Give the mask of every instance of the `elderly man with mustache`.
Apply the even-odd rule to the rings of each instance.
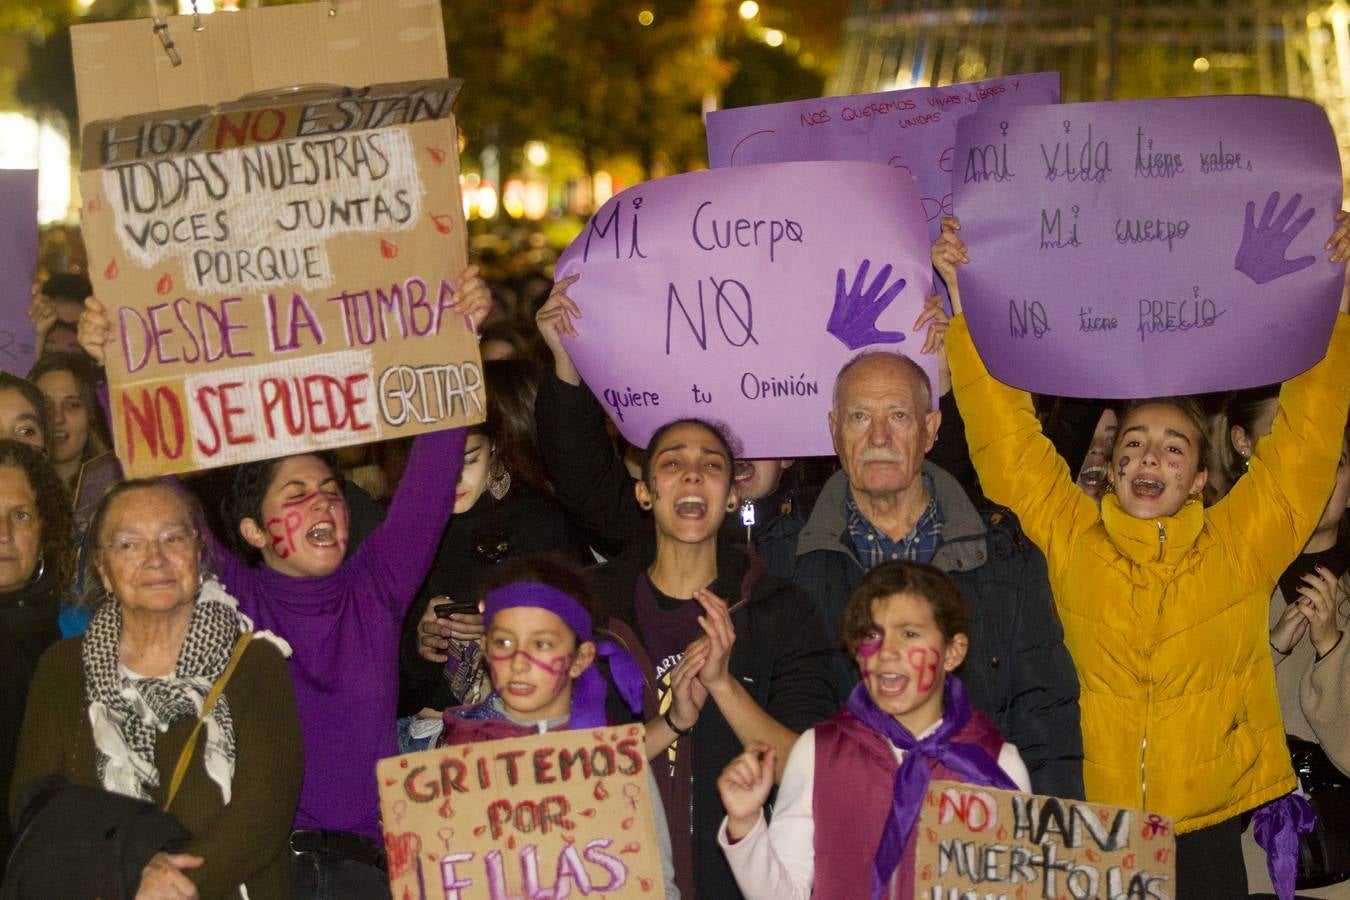
[[[960,673],[972,703],[992,719],[1025,758],[1035,792],[1073,798],[1083,798],[1081,738],[1077,678],[1052,606],[1044,557],[1022,534],[1010,512],[979,514],[955,479],[924,458],[934,443],[941,416],[932,406],[929,376],[914,362],[898,352],[868,351],[848,362],[837,375],[829,424],[841,468],[825,485],[810,517],[797,536],[793,580],[818,603],[827,624],[836,629],[847,598],[869,568],[889,559],[918,560],[942,568],[959,586],[970,617],[969,652]],[[830,635],[839,648],[835,669],[836,688],[841,703],[857,678],[836,634]]]

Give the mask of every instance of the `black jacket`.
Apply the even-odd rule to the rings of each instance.
[[[413,715],[425,706],[439,709],[458,704],[459,698],[450,696],[442,665],[424,660],[417,652],[418,626],[431,597],[443,595],[456,602],[477,601],[480,585],[496,566],[507,559],[533,553],[556,553],[579,565],[595,561],[559,505],[550,498],[517,486],[499,501],[485,491],[471,509],[453,516],[442,535],[433,565],[404,619],[400,649],[400,684],[399,715]]]
[[[928,461],[923,470],[932,478],[943,523],[941,543],[931,563],[951,575],[965,600],[970,622],[968,656],[959,672],[973,704],[992,719],[1008,741],[1016,745],[1029,770],[1035,792],[1075,799],[1084,798],[1078,679],[1063,639],[1063,630],[1054,613],[1044,557],[1024,536],[1013,515],[1002,509],[980,514],[955,479]],[[832,666],[838,700],[842,703],[858,676],[839,639],[839,624],[846,601],[865,573],[847,534],[845,511],[846,476],[840,471],[827,482],[809,520],[796,539],[794,582],[814,600],[824,619],[835,654]]]
[[[828,675],[829,650],[823,639],[824,630],[809,600],[791,584],[766,574],[744,549],[722,539],[718,548],[718,576],[712,591],[732,604],[748,590],[751,601],[731,615],[736,634],[729,661],[729,671],[766,712],[798,734],[829,716],[836,709]],[[725,813],[715,784],[723,768],[744,748],[713,702],[707,702],[689,740],[691,748],[692,816],[682,817],[668,809],[671,821],[691,820],[695,894],[701,900],[722,900],[741,896],[715,836]],[[654,539],[647,528],[620,556],[591,571],[595,596],[606,604],[610,615],[643,640],[634,610],[635,585],[654,558]],[[658,708],[644,709],[644,718],[655,718]],[[655,673],[649,666],[645,672],[651,688]]]

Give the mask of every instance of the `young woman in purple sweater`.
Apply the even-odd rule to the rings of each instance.
[[[214,535],[205,535],[220,578],[258,628],[272,630],[292,644],[290,664],[305,749],[304,779],[291,840],[293,897],[388,897],[374,767],[378,759],[397,754],[395,718],[400,623],[433,561],[437,543],[453,509],[455,487],[464,452],[464,429],[424,434],[415,439],[408,465],[384,521],[347,560],[348,514],[340,474],[326,453],[301,454],[239,466],[234,489],[223,505],[246,545],[256,550],[262,565],[249,565],[225,548]],[[455,311],[479,327],[491,307],[490,293],[474,266],[457,279]],[[114,331],[101,303],[91,296],[79,324],[80,341],[100,364]]]

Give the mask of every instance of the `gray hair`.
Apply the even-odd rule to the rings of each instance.
[[[905,354],[890,350],[866,350],[850,359],[839,371],[834,381],[832,407],[835,412],[839,412],[839,393],[840,385],[848,373],[859,364],[874,359],[882,358],[892,360],[906,369],[918,380],[922,394],[921,406],[924,410],[930,408],[932,403],[932,382],[926,371],[916,362]]]

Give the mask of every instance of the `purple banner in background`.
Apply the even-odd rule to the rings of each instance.
[[[34,170],[0,170],[0,369],[21,375],[26,374],[34,362],[34,329],[27,316],[27,309],[32,300],[31,291],[36,271],[38,243],[38,172]]]
[[[675,418],[694,416],[727,423],[750,458],[833,455],[827,420],[834,378],[841,365],[863,349],[894,349],[915,357],[936,382],[936,359],[919,353],[924,334],[912,331],[932,284],[929,242],[914,179],[894,169],[858,161],[779,164],[688,173],[636,185],[608,200],[558,260],[556,278],[582,273],[568,292],[584,313],[568,346],[583,377],[630,443],[644,447],[656,427]]]
[[[1323,109],[1303,100],[1262,97],[1201,97],[1007,109],[968,117],[958,127],[955,205],[971,260],[959,277],[972,335],[991,373],[1005,382],[1030,391],[1069,396],[1124,398],[1227,390],[1282,381],[1308,368],[1325,353],[1345,276],[1343,265],[1329,265],[1322,247],[1332,232],[1343,192],[1337,145]]]
[[[1059,74],[1054,72],[1019,75],[943,87],[910,89],[728,109],[711,113],[706,122],[709,161],[713,168],[762,163],[807,160],[850,160],[875,162],[911,173],[917,181],[931,238],[937,236],[941,215],[951,215],[956,123],[965,116],[984,108],[1056,103],[1059,98]]]

